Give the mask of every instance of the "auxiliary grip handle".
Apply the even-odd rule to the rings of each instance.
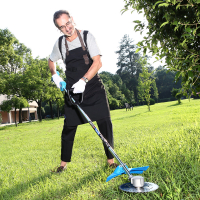
[[[79,93],[80,97],[80,101],[78,102],[77,102],[73,99],[71,94],[69,93],[73,93],[73,90],[75,89],[71,88],[67,90],[64,91],[66,91],[70,101],[72,105],[78,105],[76,104],[80,105],[83,101],[83,99],[84,91],[83,93]]]

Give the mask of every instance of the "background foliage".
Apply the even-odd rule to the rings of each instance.
[[[18,98],[23,98],[29,101],[36,101],[38,105],[39,120],[42,121],[42,118],[49,117],[53,118],[64,114],[63,106],[64,102],[63,93],[58,90],[51,80],[51,75],[48,66],[47,58],[39,59],[41,58],[33,58],[30,50],[24,44],[20,43],[8,29],[0,30],[1,43],[0,44],[0,94],[8,95],[8,100],[15,96]],[[142,56],[137,50],[137,46],[134,42],[128,35],[124,35],[119,44],[119,48],[116,52],[118,59],[117,65],[118,69],[115,75],[105,71],[100,73],[101,78],[105,87],[110,107],[110,109],[123,108],[126,102],[133,106],[147,104],[150,100],[150,105],[154,102],[159,102],[173,100],[171,93],[172,89],[181,87],[180,81],[175,82],[173,78],[177,77],[177,73],[172,71],[168,72],[164,67],[160,66],[154,70],[154,67],[148,63],[149,56]],[[144,99],[141,100],[141,90],[138,91],[139,77],[142,72],[142,67],[145,67],[151,75],[151,80],[156,79],[148,93],[153,99],[148,100]],[[65,74],[61,68],[57,65],[57,69],[62,77],[65,78]],[[21,115],[22,106],[20,109],[19,116],[20,122],[22,122]],[[139,82],[145,84],[145,80]]]
[[[123,11],[124,13],[128,10],[136,10],[140,13],[143,13],[146,19],[147,19],[147,23],[137,20],[133,21],[136,23],[135,28],[136,31],[144,32],[147,28],[148,31],[147,34],[142,41],[137,43],[146,55],[147,49],[154,55],[157,55],[157,59],[165,58],[167,66],[171,71],[177,71],[176,75],[176,79],[181,78],[183,86],[185,93],[192,92],[195,94],[200,90],[200,47],[199,49],[200,41],[200,0],[168,0],[164,1],[150,0],[124,0],[125,4]]]

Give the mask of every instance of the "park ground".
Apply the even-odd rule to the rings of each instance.
[[[35,122],[20,124],[17,128],[13,125],[0,127],[0,152],[1,156],[0,169],[0,199],[4,200],[29,199],[39,200],[42,199],[78,199],[119,200],[132,199],[139,200],[146,199],[150,200],[159,199],[195,200],[200,199],[200,172],[199,168],[200,150],[200,117],[199,113],[200,107],[200,100],[182,100],[181,105],[175,101],[160,103],[151,106],[151,111],[149,112],[146,106],[135,107],[130,112],[123,109],[110,111],[113,124],[115,144],[115,151],[123,162],[124,162],[130,167],[134,167],[149,166],[149,169],[142,174],[146,182],[152,182],[159,185],[159,189],[153,192],[136,194],[123,192],[119,190],[119,186],[124,183],[128,182],[127,175],[121,175],[106,183],[106,178],[114,171],[107,166],[102,143],[89,124],[79,126],[76,135],[71,163],[69,163],[66,171],[60,174],[55,174],[50,171],[60,164],[60,140],[63,123],[64,118],[56,119],[48,119],[41,122]]]

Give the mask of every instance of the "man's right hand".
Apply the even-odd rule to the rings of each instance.
[[[52,78],[57,87],[62,91],[64,91],[64,88],[66,88],[66,84],[60,76],[56,73],[56,74],[53,75]]]

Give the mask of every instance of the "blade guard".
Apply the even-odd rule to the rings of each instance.
[[[120,175],[125,174],[126,174],[126,173],[122,166],[120,164],[111,175],[107,177],[106,183],[107,182],[113,178]],[[149,166],[134,168],[128,168],[127,164],[126,166],[127,168],[131,174],[141,174],[149,168]]]

